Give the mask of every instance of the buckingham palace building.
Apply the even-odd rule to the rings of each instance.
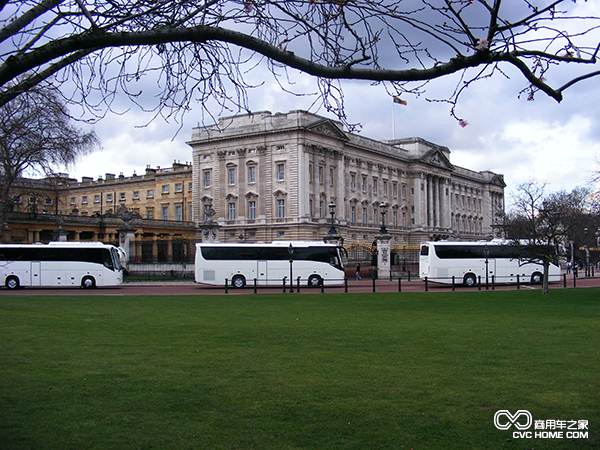
[[[491,238],[504,210],[504,183],[502,175],[487,171],[479,172],[452,165],[448,148],[418,138],[378,141],[344,131],[342,123],[305,111],[272,114],[266,111],[220,118],[216,125],[194,127],[190,142],[193,157],[192,216],[197,226],[209,223],[218,224],[218,240],[225,242],[269,242],[277,240],[321,240],[335,231],[343,238],[345,244],[373,242],[384,224],[395,246],[417,246],[421,241],[442,239],[475,240]]]

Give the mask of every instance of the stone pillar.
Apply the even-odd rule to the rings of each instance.
[[[343,244],[344,240],[342,236],[338,234],[328,234],[324,237],[323,241],[326,243],[335,244],[338,246],[343,246]]]
[[[439,228],[440,224],[440,192],[439,179],[438,177],[434,177],[432,182],[433,186],[433,199],[434,199],[433,203],[434,215],[433,224],[435,228]]]
[[[126,268],[128,269],[129,263],[133,262],[134,254],[134,245],[135,231],[132,226],[125,222],[118,230],[119,236],[119,247],[125,252],[126,256]]]
[[[426,186],[427,190],[427,225],[430,229],[433,225],[433,181],[431,176],[427,176],[427,182]]]
[[[152,261],[156,263],[157,261],[158,263],[158,240],[159,240],[158,236],[154,235],[152,238]]]
[[[377,260],[378,278],[382,279],[389,278],[391,271],[391,235],[387,234],[380,234],[376,236],[377,244]]]
[[[58,228],[52,232],[53,237],[54,241],[62,242],[66,242],[67,240],[68,232],[61,228]]]
[[[448,179],[444,178],[440,178],[440,227],[445,229],[449,228],[449,200],[446,194]]]

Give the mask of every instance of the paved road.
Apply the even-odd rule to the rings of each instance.
[[[191,281],[169,281],[165,282],[129,282],[117,287],[86,290],[79,288],[25,288],[11,291],[5,288],[0,289],[0,296],[5,295],[102,295],[114,296],[135,295],[204,295],[225,294],[225,287],[213,287],[198,285]],[[362,293],[373,292],[373,280],[348,280],[348,293]],[[402,280],[401,287],[401,292],[425,292],[425,284],[422,280],[410,281]],[[375,292],[398,292],[398,280],[391,281],[375,280]],[[600,287],[600,277],[594,278],[580,278],[576,280],[576,288]],[[429,283],[428,292],[448,292],[452,290],[451,286]],[[279,294],[283,292],[282,286],[278,287],[258,288],[256,293],[263,294]],[[228,295],[247,294],[254,294],[254,287],[247,287],[240,290],[229,288]],[[344,293],[346,288],[342,287],[328,287],[324,288],[324,293]],[[301,287],[301,293],[309,293],[320,294],[322,289]],[[516,285],[495,286],[495,290],[516,290]],[[456,287],[456,291],[478,291],[478,287],[470,288],[461,287]],[[521,290],[540,289],[540,286],[520,285]],[[551,284],[550,289],[563,289],[563,282]],[[568,278],[567,283],[567,288],[573,288],[573,278]],[[285,291],[289,293],[289,286]],[[487,289],[483,285],[482,290]],[[487,288],[491,290],[491,285]]]

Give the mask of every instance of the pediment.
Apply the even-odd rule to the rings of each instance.
[[[428,164],[450,170],[454,170],[454,166],[451,164],[449,160],[443,152],[437,149],[433,149],[430,151],[425,153],[419,160]]]
[[[494,184],[503,187],[503,188],[506,187],[506,182],[505,184],[503,175],[497,174],[492,178],[491,183],[492,184]]]
[[[332,121],[328,119],[317,122],[307,127],[307,131],[308,130],[321,134],[339,139],[345,140],[349,140],[345,133]]]

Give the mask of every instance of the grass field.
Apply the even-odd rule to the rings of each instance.
[[[561,290],[542,297],[538,291],[397,294],[267,295],[140,297],[70,297],[0,296],[0,449],[276,449],[600,449],[600,289]],[[534,420],[588,420],[587,439],[514,439],[513,430],[500,431],[492,423],[496,410],[530,410]]]

